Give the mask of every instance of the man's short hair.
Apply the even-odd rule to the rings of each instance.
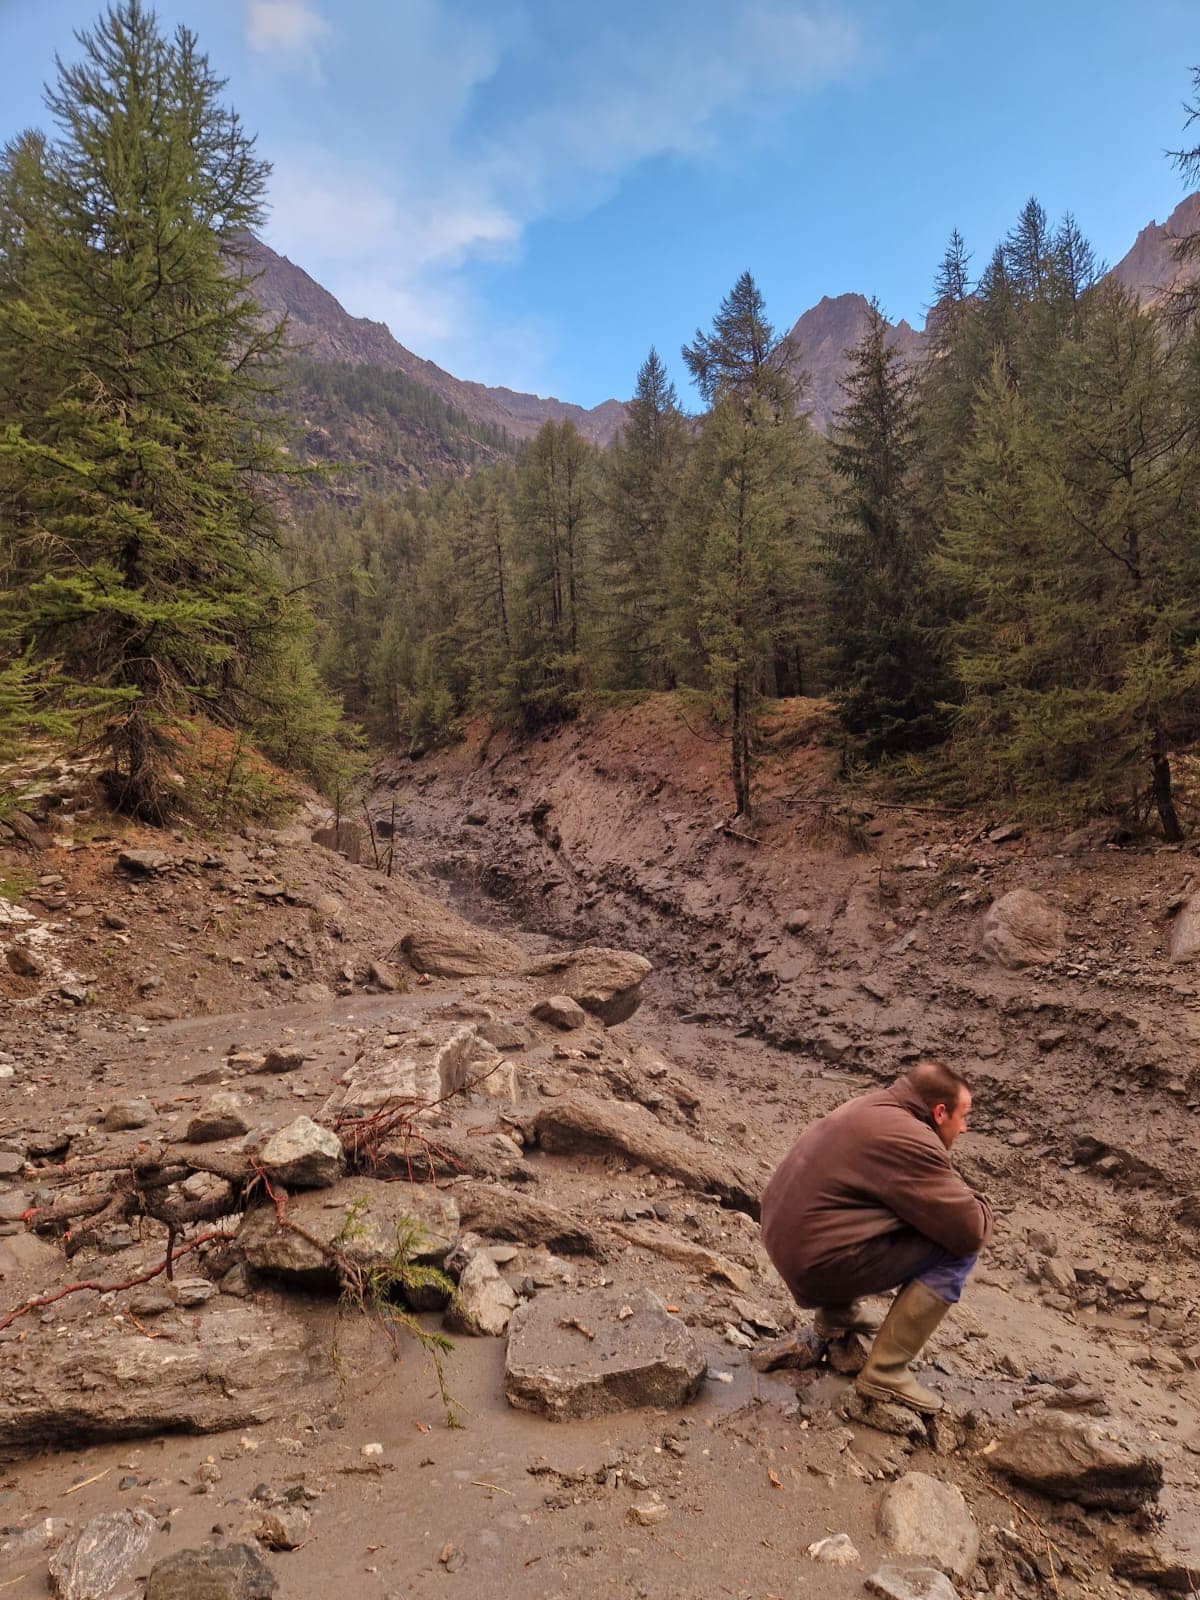
[[[942,1063],[932,1059],[918,1061],[907,1074],[912,1086],[931,1112],[938,1105],[943,1103],[951,1113],[957,1108],[963,1091],[970,1088],[965,1078]]]

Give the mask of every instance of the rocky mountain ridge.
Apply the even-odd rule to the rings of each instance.
[[[300,419],[303,456],[322,465],[351,463],[353,472],[325,479],[322,492],[355,500],[368,488],[385,492],[445,474],[462,475],[514,452],[519,442],[532,437],[546,421],[571,421],[584,437],[603,448],[613,442],[625,422],[625,403],[612,398],[593,408],[461,379],[403,347],[382,323],[353,315],[303,269],[255,238],[248,243],[249,268],[258,274],[255,293],[269,314],[288,317],[299,382],[290,407]],[[862,336],[870,306],[862,293],[850,292],[823,298],[795,321],[789,332],[793,367],[806,375],[806,403],[816,429],[827,433],[837,419],[848,352]],[[1200,193],[1184,199],[1164,223],[1149,222],[1111,274],[1145,302],[1162,298],[1176,279],[1173,240],[1200,227]],[[902,319],[892,326],[891,341],[906,360],[917,361],[924,347],[924,332]]]

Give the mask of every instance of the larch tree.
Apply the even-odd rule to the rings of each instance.
[[[29,651],[53,685],[87,687],[104,707],[116,802],[139,817],[161,821],[176,800],[169,774],[181,729],[198,714],[233,728],[284,714],[294,729],[312,707],[311,688],[294,673],[302,616],[273,573],[274,519],[259,485],[282,464],[278,440],[263,418],[283,330],[264,321],[254,303],[241,241],[263,218],[267,172],[190,30],[165,38],[143,0],[120,0],[80,42],[78,64],[57,63],[57,81],[45,95],[56,136],[24,139],[7,153],[0,189],[0,490],[11,537],[0,633],[8,656]]]
[[[692,637],[721,718],[729,728],[731,776],[737,815],[751,814],[757,721],[766,678],[773,665],[781,629],[788,624],[778,599],[796,590],[797,508],[807,461],[802,442],[805,425],[796,415],[797,385],[788,360],[790,352],[768,321],[762,296],[749,273],[743,273],[721,305],[710,333],[699,332],[682,354],[702,397],[709,403],[690,462],[673,574],[679,635]]]
[[[914,475],[918,442],[913,377],[888,339],[889,328],[876,302],[871,304],[864,332],[843,383],[844,403],[833,439],[833,462],[841,481],[841,515],[835,519],[826,555],[831,650],[831,679],[843,724],[869,759],[931,745],[941,733],[937,705],[942,676],[929,609],[928,531],[917,510]]]

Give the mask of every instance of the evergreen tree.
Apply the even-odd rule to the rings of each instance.
[[[691,640],[729,733],[731,774],[737,814],[751,814],[754,758],[759,707],[783,626],[779,598],[796,590],[797,492],[807,463],[802,444],[804,424],[796,418],[796,384],[787,366],[787,344],[776,337],[754,280],[745,272],[722,303],[710,334],[700,333],[682,353],[702,395],[710,403],[690,465],[674,566],[676,632],[681,641]]]
[[[1200,415],[1188,404],[1186,354],[1165,344],[1155,320],[1111,281],[1096,291],[1082,341],[1063,343],[1050,382],[1029,398],[1018,392],[999,363],[983,395],[940,560],[963,602],[952,635],[966,699],[959,717],[959,760],[982,793],[1009,792],[1033,810],[1109,810],[1132,803],[1155,808],[1167,839],[1182,836],[1171,781],[1170,750],[1200,731],[1200,561],[1194,531],[1200,485]]]
[[[585,645],[590,623],[589,582],[595,499],[593,482],[594,452],[570,422],[547,422],[525,449],[519,462],[513,547],[519,569],[513,625],[513,656],[500,684],[508,717],[530,730],[574,713],[584,681]]]
[[[278,444],[261,417],[281,333],[258,316],[240,242],[261,221],[267,170],[186,28],[166,40],[142,0],[120,0],[80,42],[81,62],[63,65],[46,99],[58,137],[23,140],[8,152],[0,188],[0,495],[12,533],[10,584],[3,599],[3,649],[58,664],[68,682],[93,686],[108,704],[107,739],[117,800],[136,815],[159,820],[173,804],[167,772],[179,726],[196,713],[243,726],[265,712],[288,679],[289,645],[302,621],[272,572],[274,524],[257,479],[280,464]]]
[[[598,534],[599,602],[603,609],[602,630],[609,678],[614,688],[668,687],[671,679],[666,647],[666,558],[678,505],[681,474],[687,446],[686,424],[678,407],[676,392],[654,348],[639,371],[624,430],[604,459]]]
[[[917,515],[914,482],[917,436],[913,380],[888,338],[888,325],[873,301],[864,333],[843,384],[845,401],[833,442],[833,461],[842,482],[841,509],[827,553],[833,685],[843,723],[869,758],[929,745],[940,733],[936,709],[941,677],[928,618],[927,538]]]

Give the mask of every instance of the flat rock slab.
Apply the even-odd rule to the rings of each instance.
[[[158,1523],[145,1509],[138,1509],[101,1514],[68,1537],[51,1556],[49,1567],[51,1585],[58,1600],[108,1600],[131,1569],[148,1550]]]
[[[331,1190],[309,1191],[287,1196],[283,1222],[272,1204],[257,1206],[246,1213],[236,1235],[238,1255],[253,1270],[318,1289],[337,1289],[337,1269],[314,1239],[343,1252],[353,1263],[369,1271],[388,1268],[402,1244],[411,1262],[440,1265],[452,1248],[459,1232],[459,1212],[454,1198],[426,1185],[384,1182],[363,1178],[347,1180]]]
[[[519,947],[498,935],[451,918],[447,915],[440,925],[412,931],[401,940],[401,948],[414,970],[431,975],[447,977],[512,975],[520,971],[526,959]]]
[[[516,1408],[536,1411],[558,1421],[596,1417],[642,1406],[679,1407],[694,1399],[705,1376],[706,1362],[686,1324],[667,1312],[662,1301],[651,1292],[591,1291],[545,1291],[517,1309],[510,1324],[504,1383],[506,1398]]]
[[[278,1588],[278,1581],[255,1548],[244,1543],[223,1547],[181,1551],[157,1563],[151,1571],[144,1600],[271,1600]]]
[[[925,1560],[962,1583],[970,1576],[977,1562],[980,1544],[978,1527],[960,1489],[921,1471],[904,1474],[884,1491],[878,1510],[878,1530],[893,1551]]]
[[[1163,1479],[1163,1464],[1149,1453],[1098,1424],[1046,1414],[1004,1434],[989,1459],[991,1466],[1009,1477],[1052,1498],[1075,1501],[1081,1505],[1129,1511],[1157,1498]]]
[[[567,996],[607,1026],[617,1025],[632,1016],[641,1003],[643,982],[653,969],[650,961],[634,953],[599,947],[585,947],[542,958],[525,968],[525,976],[552,983],[555,991]]]
[[[933,1568],[906,1568],[891,1564],[884,1564],[876,1572],[866,1579],[865,1586],[868,1592],[885,1600],[958,1600],[957,1591],[945,1574]]]
[[[719,1196],[725,1203],[758,1218],[761,1198],[752,1180],[716,1151],[667,1129],[642,1105],[629,1102],[603,1101],[580,1093],[556,1100],[539,1111],[534,1125],[541,1148],[549,1153],[617,1154],[679,1180],[685,1187]]]
[[[310,1377],[320,1354],[300,1325],[244,1303],[190,1312],[168,1338],[149,1339],[129,1323],[118,1325],[109,1316],[87,1319],[58,1328],[34,1325],[23,1342],[6,1342],[0,1362],[0,1449],[73,1448],[85,1443],[177,1431],[201,1434],[270,1421]]]
[[[555,1206],[500,1186],[465,1180],[454,1186],[452,1191],[463,1225],[490,1239],[543,1247],[567,1254],[596,1255],[602,1253],[596,1236],[589,1228]]]

